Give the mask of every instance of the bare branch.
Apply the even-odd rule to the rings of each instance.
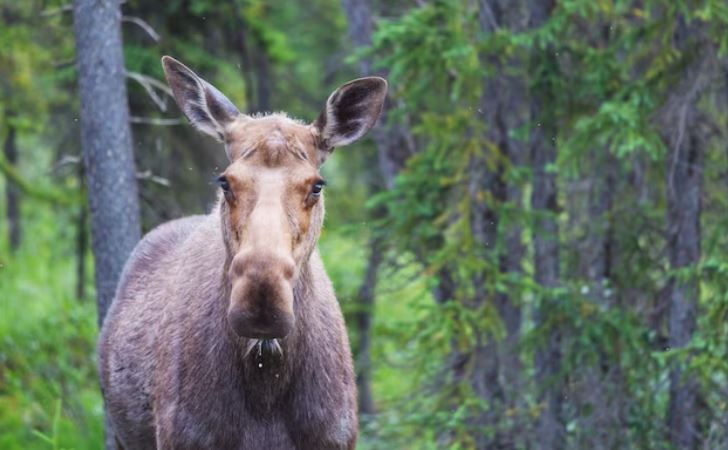
[[[78,155],[63,155],[58,161],[51,169],[51,173],[55,173],[64,167],[70,165],[74,166],[82,163],[82,158]]]
[[[71,58],[69,59],[63,60],[56,62],[53,63],[53,68],[56,69],[62,69],[70,66],[74,66],[76,64],[76,60],[75,58]]]
[[[134,72],[126,71],[126,76],[131,79],[139,83],[143,87],[150,97],[163,113],[167,111],[167,103],[165,99],[156,92],[155,88],[170,97],[172,97],[171,89],[165,84],[149,76]]]
[[[70,4],[65,4],[57,8],[50,9],[42,11],[40,14],[41,17],[49,17],[73,11],[73,3],[68,3]]]
[[[147,170],[143,172],[137,172],[136,176],[137,180],[143,180],[152,182],[158,184],[162,186],[169,187],[170,183],[168,179],[152,174],[151,170]]]
[[[140,124],[160,126],[173,126],[180,125],[184,124],[184,120],[180,119],[173,119],[155,118],[147,117],[131,116],[129,122],[135,124]]]
[[[161,37],[147,22],[142,19],[138,17],[132,16],[126,16],[122,16],[121,22],[125,22],[132,23],[138,26],[144,30],[148,34],[150,38],[156,42],[160,41]]]

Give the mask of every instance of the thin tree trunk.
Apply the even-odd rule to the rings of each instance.
[[[248,43],[248,26],[239,2],[235,0],[236,27],[232,32],[234,37],[233,41],[240,58],[241,64],[240,68],[244,78],[246,98],[246,109],[251,113],[256,111],[252,111],[255,93],[254,88],[254,81],[251,75],[253,68]]]
[[[371,359],[372,322],[375,304],[375,291],[377,284],[377,275],[383,259],[383,242],[380,236],[375,236],[370,239],[370,251],[365,276],[357,296],[358,304],[358,309],[355,315],[355,322],[358,332],[358,346],[356,350],[357,362],[357,382],[359,397],[359,411],[363,414],[374,414],[376,410],[371,385],[372,372]]]
[[[481,332],[477,337],[477,344],[474,350],[466,357],[471,360],[472,369],[469,375],[474,393],[488,405],[488,409],[481,416],[476,418],[477,424],[492,433],[480,433],[475,436],[477,448],[500,448],[502,437],[498,421],[503,416],[504,390],[500,380],[500,367],[499,352],[500,342],[495,340],[491,335]],[[478,256],[490,261],[493,267],[498,267],[498,256],[495,252],[498,234],[499,217],[494,208],[479,199],[483,192],[490,192],[495,201],[503,201],[505,186],[502,179],[502,166],[493,173],[487,169],[485,161],[486,155],[482,154],[471,159],[469,176],[470,184],[469,194],[471,203],[471,212],[470,225],[474,239],[478,246]],[[480,271],[473,276],[473,282],[475,295],[471,307],[478,309],[487,301],[495,302],[495,296],[485,292],[486,273]]]
[[[667,161],[666,172],[668,252],[671,269],[676,271],[693,266],[700,261],[700,223],[704,149],[696,128],[699,128],[696,98],[683,98],[681,108],[685,123],[676,125],[685,129],[684,137],[673,137],[670,141],[671,150]],[[675,363],[670,372],[670,398],[667,422],[671,442],[678,448],[692,449],[697,447],[697,415],[698,387],[695,378],[684,373],[684,364]],[[669,309],[669,348],[674,349],[684,348],[689,343],[696,328],[696,312],[699,295],[698,279],[672,277],[668,287]]]
[[[481,153],[471,158],[469,178],[470,182],[469,193],[471,205],[471,214],[470,226],[474,239],[478,246],[478,255],[500,269],[499,257],[496,253],[497,246],[499,221],[496,202],[500,204],[506,200],[506,188],[503,178],[503,164],[499,163],[494,171],[489,169],[485,159],[494,157],[488,147],[484,145]],[[487,334],[481,334],[478,338],[477,346],[469,357],[473,359],[473,368],[470,375],[474,393],[484,401],[488,409],[476,419],[479,426],[491,432],[477,434],[476,439],[476,447],[481,448],[500,448],[503,437],[499,419],[503,417],[505,394],[500,380],[501,370],[501,342]],[[480,101],[480,106],[487,129],[486,136],[489,143],[501,152],[503,140],[498,125],[502,120],[500,106],[502,93],[499,88],[503,78],[499,75],[494,75],[483,80],[485,86]],[[481,32],[490,33],[501,25],[500,9],[497,1],[493,0],[479,1],[478,21]],[[473,277],[475,296],[474,303],[476,308],[489,301],[496,305],[509,302],[500,294],[487,295],[484,291],[487,274],[480,272]],[[483,199],[483,192],[490,193],[489,197],[494,204],[487,204]],[[485,56],[481,56],[482,64],[488,63]],[[500,61],[489,61],[495,65]]]
[[[668,256],[671,270],[678,271],[689,269],[699,263],[701,252],[701,204],[705,148],[704,130],[700,126],[707,121],[701,114],[698,104],[703,92],[708,88],[718,69],[716,49],[699,41],[700,30],[689,26],[683,17],[678,17],[674,40],[676,47],[683,51],[689,51],[694,44],[700,52],[685,69],[680,83],[671,92],[661,112],[663,139],[670,150],[666,162],[666,186],[667,211],[666,218]],[[676,448],[685,449],[698,448],[700,432],[699,421],[699,388],[695,376],[685,373],[686,363],[675,361],[670,369],[670,397],[667,416],[667,427],[670,441]],[[667,296],[669,309],[668,340],[670,349],[677,350],[684,348],[689,344],[695,331],[698,302],[700,293],[699,282],[694,276],[672,276],[667,287]]]
[[[532,207],[535,214],[539,215],[533,232],[535,280],[545,291],[559,286],[559,270],[558,225],[554,216],[557,212],[557,199],[555,174],[547,172],[546,166],[554,163],[556,159],[556,147],[547,136],[551,133],[535,131],[532,154],[534,178],[533,182]],[[536,354],[536,378],[542,393],[539,397],[544,408],[539,419],[537,443],[539,448],[557,450],[564,447],[564,425],[562,415],[562,395],[563,385],[560,374],[561,354],[561,331],[556,328],[550,328],[545,342]],[[548,293],[543,295],[535,317],[536,326],[546,325],[551,307]],[[541,109],[544,104],[536,101],[534,105],[534,118],[542,117]]]
[[[668,207],[667,220],[669,261],[672,270],[678,270],[695,265],[700,260],[700,222],[703,160],[704,156],[702,146],[694,136],[688,136],[684,143],[673,147],[667,169],[667,195]],[[697,439],[697,383],[694,377],[684,375],[684,365],[675,363],[670,373],[670,400],[668,416],[668,427],[670,434],[670,440],[677,448],[696,449]],[[696,312],[700,286],[695,278],[687,280],[672,278],[669,287],[669,345],[671,349],[682,349],[689,343],[696,328]]]
[[[533,212],[536,216],[533,239],[534,245],[534,276],[537,283],[547,291],[557,287],[560,279],[559,242],[559,232],[556,216],[558,212],[556,175],[547,168],[556,163],[556,127],[548,108],[553,99],[552,87],[548,84],[547,77],[534,70],[540,65],[555,67],[556,63],[552,49],[535,50],[532,55],[532,64],[537,65],[531,73],[536,73],[535,86],[531,93],[531,159],[533,171],[533,188],[531,200]],[[561,357],[561,330],[553,327],[547,330],[546,340],[536,354],[535,363],[537,384],[540,390],[539,399],[543,408],[539,418],[534,446],[546,450],[558,450],[565,447],[565,433],[563,417],[563,382],[560,375]],[[531,1],[529,27],[536,28],[543,26],[555,4],[551,1]],[[535,313],[535,324],[542,327],[547,323],[551,308],[549,294],[542,295],[540,304]]]
[[[401,123],[394,123],[389,120],[389,112],[393,106],[390,99],[388,98],[379,120],[380,125],[372,130],[372,136],[377,146],[380,172],[384,185],[390,189],[398,172],[405,166],[407,159],[415,153],[414,143],[410,132],[407,126]],[[342,4],[347,20],[349,37],[353,45],[357,48],[370,46],[372,35],[372,12],[370,0],[342,0]],[[375,72],[369,59],[364,58],[359,61],[360,76],[378,75],[386,78],[386,71]]]
[[[16,251],[20,245],[21,240],[20,189],[12,181],[8,180],[6,184],[6,214],[8,226],[8,237],[9,247],[12,252]],[[16,167],[18,163],[18,157],[15,125],[11,122],[15,115],[9,110],[6,114],[7,127],[3,150],[5,159],[9,165]]]
[[[532,64],[536,64],[532,73],[536,73],[535,86],[531,93],[531,157],[533,172],[533,190],[531,200],[533,212],[536,216],[533,239],[534,247],[534,280],[545,290],[535,314],[535,322],[537,327],[546,326],[552,307],[549,291],[558,286],[560,278],[559,243],[559,230],[556,218],[558,212],[556,174],[548,169],[556,162],[556,126],[548,109],[553,102],[553,89],[548,82],[548,75],[538,73],[555,67],[556,63],[552,49],[534,50]],[[539,417],[535,447],[547,450],[559,450],[565,447],[565,426],[563,418],[563,381],[560,373],[561,359],[561,331],[552,325],[547,331],[545,342],[537,351],[535,360],[536,378],[540,391],[539,400],[543,408]],[[554,6],[553,0],[531,2],[530,27],[536,28],[544,24]]]
[[[77,218],[76,241],[76,295],[77,299],[83,301],[85,298],[86,258],[86,254],[88,245],[87,233],[88,210],[86,204],[80,204]],[[83,198],[87,193],[85,187],[85,172],[83,163],[79,163],[77,173],[78,180]]]
[[[615,307],[612,297],[607,287],[612,281],[615,245],[614,238],[613,209],[617,178],[618,164],[616,158],[606,149],[601,149],[592,160],[592,168],[590,177],[585,226],[587,231],[586,243],[579,251],[580,261],[580,276],[588,287],[587,295],[605,311]],[[600,358],[595,364],[584,368],[579,377],[582,390],[576,393],[575,398],[576,405],[591,405],[593,411],[580,419],[586,432],[580,435],[579,443],[595,450],[605,449],[628,448],[627,434],[621,431],[627,428],[625,399],[629,396],[624,390],[625,384],[619,359],[612,355],[601,353]]]
[[[121,12],[119,0],[74,0],[74,26],[81,112],[81,140],[84,156],[91,221],[92,247],[95,260],[95,279],[97,295],[98,321],[101,325],[112,300],[124,264],[140,237],[140,220],[127,98],[120,20]],[[106,449],[114,448],[114,437],[106,419]]]
[[[370,241],[370,250],[365,277],[358,295],[360,309],[356,317],[357,332],[359,337],[359,345],[356,352],[358,371],[357,382],[359,390],[359,409],[362,414],[372,414],[376,412],[371,386],[371,346],[372,332],[371,327],[374,310],[377,273],[382,263],[385,249],[385,244],[382,238],[375,236]],[[380,118],[380,125],[373,130],[373,138],[377,147],[377,157],[379,165],[379,174],[372,174],[370,187],[373,191],[392,186],[396,175],[404,165],[407,158],[412,152],[411,139],[407,130],[401,125],[388,123],[387,112],[392,106],[388,101]],[[372,25],[372,12],[369,0],[342,0],[342,6],[347,17],[349,38],[355,47],[367,47],[371,45]],[[360,75],[365,76],[373,75],[370,59],[364,58],[359,61]],[[376,218],[382,215],[383,211],[374,211],[372,215]]]
[[[258,42],[256,47],[253,51],[253,68],[256,80],[256,95],[255,112],[269,112],[271,109],[271,94],[272,74],[270,68],[270,62],[266,53],[266,49],[262,48],[263,43]]]
[[[483,180],[482,189],[489,192],[496,205],[475,204],[474,208],[482,218],[473,229],[475,236],[480,235],[486,253],[492,253],[491,259],[501,274],[520,272],[524,252],[520,227],[502,223],[494,207],[521,203],[521,187],[515,182],[507,182],[506,172],[523,163],[523,146],[511,137],[510,130],[523,126],[528,119],[528,104],[524,80],[520,77],[508,75],[509,71],[516,73],[522,64],[518,59],[481,55],[482,64],[497,67],[496,73],[483,80],[485,86],[479,110],[487,127],[487,139],[499,152],[497,158],[500,162],[494,170],[488,170],[487,164],[482,164],[479,174],[472,173],[473,180]],[[497,342],[492,339],[479,351],[477,368],[483,371],[473,375],[480,380],[481,389],[489,406],[489,412],[485,418],[485,425],[496,429],[497,433],[490,439],[481,438],[478,446],[486,448],[516,448],[521,433],[515,429],[507,429],[504,421],[506,409],[515,408],[521,395],[521,364],[517,347],[520,339],[521,310],[509,293],[496,292],[492,299],[506,331],[505,339]],[[505,2],[501,0],[478,0],[478,21],[481,32],[491,33],[503,28],[516,32],[523,28],[521,9],[522,2]],[[505,253],[494,254],[499,233],[504,233]]]

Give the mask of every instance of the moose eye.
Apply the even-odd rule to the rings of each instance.
[[[317,196],[319,196],[322,190],[325,185],[326,184],[324,180],[319,180],[313,185],[312,190],[312,195]]]
[[[229,183],[227,179],[223,174],[216,179],[216,181],[225,194],[230,192],[230,187]]]

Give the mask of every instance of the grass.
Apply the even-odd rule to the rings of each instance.
[[[98,449],[102,438],[102,402],[96,381],[94,347],[97,331],[95,306],[91,298],[79,299],[75,297],[75,264],[72,239],[62,236],[58,226],[64,214],[44,204],[36,208],[25,208],[24,239],[21,248],[12,256],[7,246],[4,222],[0,227],[0,296],[0,449]]]

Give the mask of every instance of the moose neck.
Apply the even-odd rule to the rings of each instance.
[[[293,287],[294,305],[296,324],[291,332],[285,337],[274,341],[240,337],[225,323],[226,334],[232,346],[235,359],[239,362],[240,375],[244,381],[243,385],[249,396],[255,399],[260,406],[264,406],[279,397],[284,391],[290,382],[292,373],[299,364],[301,358],[305,357],[306,349],[302,348],[306,341],[302,336],[308,326],[305,322],[307,316],[305,308],[310,307],[312,299],[311,260],[310,255],[303,263]],[[229,287],[225,296],[229,296]]]

